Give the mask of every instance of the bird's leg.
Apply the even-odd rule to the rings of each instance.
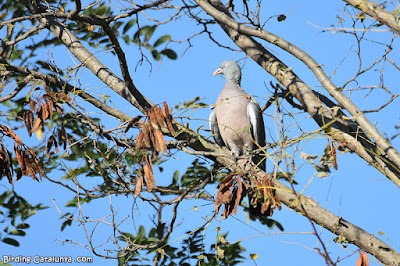
[[[239,156],[242,154],[241,150],[242,150],[241,148],[235,145],[231,145],[232,149],[230,151],[231,155],[235,158],[236,163],[244,167],[241,167],[243,172],[248,172],[246,171],[249,170],[248,164],[249,166],[249,158],[245,153],[245,156]],[[235,147],[232,147],[233,146]]]
[[[244,151],[245,152],[244,156],[240,156],[241,154],[240,148],[238,147],[234,148],[230,151],[230,152],[233,157],[234,155],[235,161],[244,166],[243,172],[244,171],[249,170],[249,165],[254,166],[254,164],[251,159],[251,156],[250,151],[252,150],[247,150],[245,146]]]
[[[244,147],[244,154],[246,157],[247,164],[248,163],[252,163],[254,166],[254,164],[251,159],[251,149],[249,149],[249,148],[246,144]]]
[[[243,162],[245,163],[242,165],[246,165],[247,164],[246,160],[244,159],[242,157],[241,159],[240,152],[238,149],[234,149],[230,151],[231,154],[234,158],[237,163],[239,162],[241,165],[242,163]],[[243,160],[244,160],[245,160],[244,162]],[[245,170],[244,168],[243,170]]]
[[[252,149],[248,148],[250,147],[245,146],[244,149],[244,154],[245,158],[243,162],[247,165],[248,165],[252,168],[256,168],[256,164],[254,162],[252,158]]]

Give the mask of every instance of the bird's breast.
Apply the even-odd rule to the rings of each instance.
[[[227,143],[231,150],[235,149],[242,153],[245,148],[252,149],[253,142],[251,138],[250,127],[249,121],[247,115],[247,105],[250,101],[246,93],[240,91],[235,94],[230,93],[228,96],[222,92],[218,98],[215,106],[215,110],[219,129],[224,142]]]

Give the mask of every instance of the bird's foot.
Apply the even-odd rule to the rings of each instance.
[[[232,156],[234,156],[236,160],[240,159],[238,157],[240,156],[240,152],[237,150],[231,150],[230,152]]]
[[[249,172],[250,171],[255,168],[254,164],[250,159],[246,158],[240,158],[235,162],[237,162],[241,170],[245,173]]]

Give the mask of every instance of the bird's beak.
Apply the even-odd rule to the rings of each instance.
[[[222,70],[219,68],[213,73],[213,76],[215,76],[221,73]]]

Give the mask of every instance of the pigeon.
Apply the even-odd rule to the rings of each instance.
[[[218,69],[214,72],[214,76],[220,74],[224,75],[226,80],[224,87],[219,95],[209,118],[209,125],[215,141],[220,146],[228,148],[234,156],[246,155],[250,156],[252,151],[257,149],[266,145],[264,123],[261,109],[256,100],[246,93],[241,87],[241,70],[238,64],[234,61],[230,60],[226,60],[221,63]],[[266,170],[265,158],[260,155],[252,155],[250,160],[262,170]],[[249,193],[250,203],[250,214],[256,215],[261,212],[259,204],[252,204],[251,197],[253,193]]]

